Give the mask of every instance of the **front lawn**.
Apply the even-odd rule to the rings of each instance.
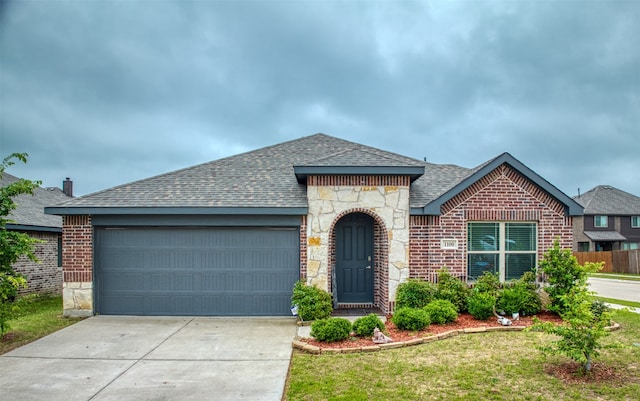
[[[559,356],[544,358],[535,347],[551,340],[550,336],[534,332],[499,332],[463,335],[436,342],[415,346],[372,353],[311,355],[294,350],[285,396],[287,400],[433,400],[483,400],[487,399],[536,400],[576,400],[593,399],[608,400],[635,399],[640,392],[640,315],[623,311],[616,311],[613,318],[622,325],[622,329],[614,332],[604,340],[607,344],[620,343],[622,348],[605,349],[595,363],[593,377],[576,378],[570,375],[562,379],[553,374],[554,370],[563,370],[572,360]]]
[[[62,296],[36,296],[29,299],[19,317],[8,322],[11,328],[5,335],[0,338],[0,355],[45,336],[51,333],[80,321],[83,318],[66,318],[62,317]]]

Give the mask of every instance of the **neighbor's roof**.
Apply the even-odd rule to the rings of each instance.
[[[626,237],[616,231],[585,231],[584,234],[593,241],[626,241]]]
[[[572,211],[574,205],[581,209],[573,200],[560,192],[506,153],[474,169],[469,169],[452,165],[438,165],[322,134],[316,134],[287,142],[119,186],[72,200],[46,209],[48,213],[63,214],[158,213],[161,207],[165,213],[222,213],[237,214],[258,212],[276,214],[306,214],[307,204],[305,178],[312,174],[392,174],[411,176],[410,204],[412,212],[420,213],[426,205],[433,203],[449,194],[453,196],[471,183],[470,179],[490,168],[496,163],[507,161],[567,205]]]
[[[17,206],[9,215],[8,219],[13,220],[13,223],[8,224],[8,228],[21,229],[32,229],[38,231],[57,231],[61,230],[62,224],[62,218],[59,216],[45,214],[44,209],[46,207],[72,199],[72,198],[63,193],[61,189],[57,188],[45,188],[39,187],[34,190],[33,195],[26,194],[18,195],[13,199]],[[0,187],[3,187],[19,180],[19,178],[4,172],[0,178]]]
[[[606,215],[640,215],[640,197],[631,194],[608,185],[599,185],[579,196],[572,198],[584,207],[584,214],[593,215],[599,214]]]

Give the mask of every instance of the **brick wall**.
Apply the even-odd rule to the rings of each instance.
[[[59,233],[51,232],[26,232],[27,234],[41,242],[35,244],[35,254],[38,259],[39,263],[34,262],[24,256],[19,259],[13,266],[15,270],[26,277],[28,286],[26,289],[20,290],[20,294],[60,294],[62,289],[62,267],[58,267],[58,243]]]
[[[410,277],[434,281],[438,269],[446,266],[455,276],[466,277],[467,223],[471,221],[529,221],[538,223],[538,261],[542,258],[544,252],[553,245],[553,241],[558,238],[563,249],[571,249],[573,236],[571,217],[564,216],[564,206],[516,171],[506,165],[502,165],[444,204],[441,216],[411,216],[410,229]],[[458,250],[442,250],[439,241],[443,238],[458,240]]]
[[[63,278],[64,282],[92,282],[93,278],[93,233],[90,218],[90,216],[63,216],[63,234],[62,238],[63,256]]]

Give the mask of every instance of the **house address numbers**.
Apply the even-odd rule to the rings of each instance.
[[[441,239],[441,249],[458,249],[458,240],[456,239]]]

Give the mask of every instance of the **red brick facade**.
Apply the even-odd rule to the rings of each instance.
[[[410,231],[410,277],[434,281],[437,270],[446,266],[454,275],[466,278],[467,223],[475,221],[513,221],[536,222],[538,226],[538,261],[542,258],[544,252],[553,245],[554,239],[559,239],[562,248],[570,250],[572,243],[572,218],[565,216],[564,206],[519,173],[506,165],[502,165],[444,204],[441,216],[412,216]],[[444,238],[458,240],[458,250],[442,250],[440,242]]]
[[[64,282],[92,282],[93,278],[93,233],[90,216],[63,216],[63,236],[62,240],[63,256],[63,274]]]

